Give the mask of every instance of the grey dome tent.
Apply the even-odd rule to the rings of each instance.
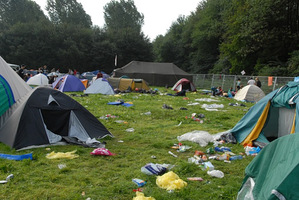
[[[172,63],[166,63],[148,62],[132,61],[126,65],[121,68],[115,69],[114,74],[115,72],[115,77],[120,77],[124,75],[128,76],[132,79],[144,79],[149,85],[158,86],[167,86],[165,85],[171,86],[175,84],[176,82],[182,78],[186,78],[192,82],[193,78],[192,74],[190,74],[184,71],[174,64]]]
[[[113,136],[103,125],[100,121],[81,105],[76,101],[67,95],[59,91],[46,87],[37,87],[29,92],[17,102],[10,107],[0,118],[0,141],[15,149],[19,149],[34,146],[54,144],[64,140],[69,141],[75,139],[84,142],[90,138],[100,139],[106,136]]]

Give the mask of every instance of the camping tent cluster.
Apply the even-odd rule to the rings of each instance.
[[[114,71],[115,75],[115,77],[120,77],[125,75],[133,79],[143,79],[151,85],[158,86],[171,86],[175,84],[178,80],[182,78],[186,78],[191,81],[193,81],[193,76],[190,74],[184,71],[172,63],[162,63],[148,62],[132,61],[123,67],[119,68]]]
[[[0,132],[0,141],[15,149],[19,149],[42,145],[56,144],[62,141],[84,144],[89,139],[98,139],[107,136],[113,136],[103,125],[100,121],[81,105],[76,101],[67,95],[57,90],[47,87],[37,87],[33,89],[18,76],[7,64],[0,56],[0,91],[1,95]]]

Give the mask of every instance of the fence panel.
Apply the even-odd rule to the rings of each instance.
[[[221,86],[224,91],[227,91],[232,88],[234,91],[236,88],[236,84],[239,77],[241,81],[241,87],[247,85],[247,83],[250,79],[251,78],[256,78],[253,76],[239,76],[235,75],[213,74],[194,74],[193,77],[193,82],[197,88],[201,89],[205,89],[209,90],[213,87],[217,87]],[[276,77],[262,76],[258,76],[258,77],[262,84],[261,89],[267,94],[276,89],[277,89],[286,84],[290,81],[294,81],[294,77]]]

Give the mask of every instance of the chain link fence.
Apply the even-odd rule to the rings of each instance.
[[[267,94],[276,89],[277,89],[286,84],[290,81],[294,81],[294,77],[281,77],[259,76],[239,76],[235,75],[213,74],[194,74],[193,77],[193,83],[195,84],[196,88],[209,90],[213,87],[222,87],[223,90],[227,92],[230,89],[236,90],[236,87],[237,81],[240,77],[241,82],[241,86],[246,86],[249,79],[258,77],[261,82],[261,89],[265,92],[263,93]]]

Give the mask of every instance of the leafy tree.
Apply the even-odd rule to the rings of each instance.
[[[139,13],[135,5],[134,6],[134,1],[130,0],[126,1],[124,0],[116,1],[114,0],[104,6],[105,29],[109,38],[110,43],[112,43],[115,48],[113,53],[118,56],[118,66],[122,66],[134,60],[150,61],[153,59],[152,52],[152,46],[148,38],[143,34],[141,30],[143,23],[143,14]]]
[[[54,24],[60,24],[64,23],[68,24],[79,25],[83,27],[87,28],[91,27],[92,24],[90,16],[87,14],[83,8],[81,3],[79,3],[75,0],[47,0],[47,5],[46,10],[47,10],[51,20]]]
[[[39,5],[32,1],[24,0],[1,0],[0,3],[0,27],[3,31],[13,25],[19,23],[37,22],[41,20],[46,20],[47,18],[46,17],[40,8]]]

